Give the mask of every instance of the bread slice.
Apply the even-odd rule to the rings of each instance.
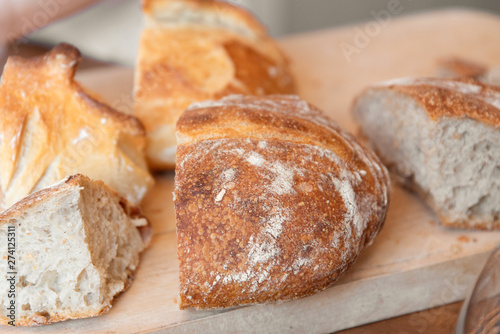
[[[175,162],[175,124],[180,115],[191,103],[216,98],[235,93],[257,95],[295,93],[295,87],[286,58],[280,50],[276,42],[269,37],[264,26],[259,23],[251,14],[241,8],[222,1],[204,0],[143,0],[143,8],[146,18],[146,24],[141,37],[135,79],[135,100],[134,113],[145,125],[148,135],[148,150],[147,155],[150,167],[154,169],[173,169]]]
[[[412,188],[417,190],[435,211],[446,226],[480,229],[500,229],[500,89],[474,80],[418,78],[395,80],[377,85],[368,89],[357,98],[354,104],[354,114],[361,127],[362,131],[385,164]]]
[[[68,178],[60,183],[31,195],[0,214],[0,238],[7,241],[7,234],[11,229],[15,229],[15,269],[7,268],[7,246],[2,249],[4,260],[0,261],[0,272],[3,273],[0,282],[0,302],[1,307],[0,322],[5,325],[14,320],[15,326],[36,326],[71,319],[97,316],[110,310],[114,298],[131,284],[134,273],[139,263],[139,253],[144,250],[149,241],[151,230],[147,221],[140,213],[100,181],[93,181],[81,175],[76,175]],[[16,272],[15,298],[9,298],[7,292],[10,288],[10,284],[6,279],[12,271]],[[8,309],[11,299],[15,300],[15,319],[9,317]]]
[[[180,307],[204,309],[229,307],[257,303],[267,303],[304,297],[325,289],[339,279],[350,267],[364,248],[371,243],[382,227],[390,197],[390,181],[387,171],[374,154],[358,143],[356,139],[314,107],[294,96],[231,96],[218,101],[203,102],[192,106],[182,115],[177,124],[178,140],[175,193],[180,281]]]
[[[140,122],[132,116],[118,112],[87,94],[73,79],[80,56],[78,50],[68,44],[61,44],[48,53],[40,57],[29,59],[11,57],[5,66],[0,87],[0,188],[4,195],[4,199],[0,206],[5,209],[32,192],[37,191],[57,182],[67,176],[79,173],[101,180],[135,205],[139,203],[154,181],[148,171],[144,155],[146,141],[144,129]]]

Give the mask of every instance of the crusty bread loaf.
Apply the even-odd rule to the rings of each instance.
[[[355,260],[363,248],[371,243],[383,225],[390,195],[390,181],[387,171],[374,154],[358,143],[356,139],[314,107],[294,96],[271,96],[267,97],[231,96],[218,101],[203,102],[192,106],[180,117],[177,126],[178,141],[175,194],[175,202],[180,270],[180,308],[222,308],[246,304],[272,302],[303,297],[325,289],[342,276]]]
[[[109,310],[115,297],[129,286],[133,279],[133,274],[139,263],[139,253],[144,250],[150,239],[151,230],[147,221],[137,209],[130,207],[128,203],[100,181],[93,181],[80,175],[72,176],[53,186],[32,194],[0,214],[0,234],[1,240],[7,241],[8,226],[13,226],[15,230],[15,251],[12,255],[15,259],[15,268],[7,268],[8,249],[6,244],[1,250],[4,260],[0,261],[0,271],[3,277],[0,281],[1,300],[0,323],[5,325],[12,321],[18,326],[30,326],[46,324],[71,319],[97,316]],[[14,290],[7,279],[12,271],[16,272],[15,278],[16,282]],[[15,301],[15,318],[8,318],[11,314],[8,308],[12,300]],[[10,299],[6,293],[12,289],[16,295]]]
[[[361,127],[362,134],[367,137],[382,160],[411,187],[419,192],[439,216],[442,222],[447,226],[481,229],[500,229],[500,88],[469,79],[443,79],[419,78],[394,80],[369,88],[358,97],[354,104],[354,113]]]
[[[30,59],[11,57],[5,67],[0,88],[0,188],[5,197],[0,206],[5,209],[32,192],[42,189],[72,174],[81,173],[95,179],[102,180],[121,195],[134,204],[139,204],[148,189],[152,186],[153,180],[148,171],[144,155],[146,140],[143,126],[136,118],[119,112],[89,96],[73,79],[80,56],[78,50],[68,44],[61,44],[43,56]]]
[[[141,36],[135,80],[135,102],[134,113],[145,125],[148,135],[148,162],[153,169],[173,169],[175,162],[175,124],[180,115],[191,103],[220,97],[234,93],[255,95],[292,93],[296,90],[288,68],[288,62],[274,41],[267,35],[266,30],[250,13],[238,7],[221,1],[205,0],[143,0],[143,8],[146,18],[146,26]]]

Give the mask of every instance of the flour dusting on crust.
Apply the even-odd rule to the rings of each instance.
[[[247,266],[244,271],[231,269],[230,261],[222,264],[224,271],[210,271],[207,289],[214,291],[220,284],[249,283],[249,292],[266,291],[276,284],[276,280],[271,278],[271,273],[277,270],[288,270],[291,277],[309,268],[328,253],[342,245],[344,249],[340,254],[339,260],[348,261],[357,255],[362,247],[363,240],[362,236],[372,215],[377,214],[380,208],[370,204],[376,200],[367,194],[368,203],[355,191],[363,182],[363,176],[367,174],[365,169],[355,170],[331,151],[311,145],[297,145],[303,158],[301,164],[294,161],[280,159],[276,141],[230,140],[221,139],[214,141],[209,140],[197,143],[195,153],[183,156],[179,162],[182,165],[203,164],[202,156],[211,155],[216,161],[239,161],[254,172],[258,177],[254,186],[258,188],[248,193],[248,188],[240,189],[237,185],[245,180],[240,179],[242,171],[234,167],[222,169],[219,177],[214,179],[213,200],[217,205],[224,206],[237,216],[249,215],[245,203],[250,193],[261,203],[262,211],[256,221],[257,229],[244,244],[242,255]],[[311,220],[306,217],[298,218],[298,212],[295,207],[287,205],[291,197],[298,198],[304,193],[313,189],[324,193],[325,198],[337,197],[342,205],[338,210],[344,211],[342,222],[322,220],[322,224],[343,226],[331,236],[330,241],[321,247],[313,242],[304,244],[305,250],[316,248],[316,253],[291,254],[289,266],[283,260],[283,233],[299,220],[304,226],[301,231],[305,236],[313,231],[317,222],[315,213],[311,213]],[[336,166],[336,170],[326,171],[317,180],[309,176],[310,172],[305,166],[312,165],[321,168],[322,164]],[[298,182],[296,177],[305,177],[306,181]],[[183,187],[181,180],[176,187]],[[332,200],[325,200],[326,205]],[[369,171],[375,173],[376,168]],[[287,278],[280,277],[280,281]]]
[[[380,83],[374,86],[376,88],[403,88],[410,91],[412,89],[421,89],[428,86],[428,89],[417,94],[417,98],[421,100],[428,100],[430,108],[445,109],[450,109],[462,116],[464,114],[475,119],[480,119],[497,125],[500,121],[500,88],[493,85],[489,85],[473,79],[456,79],[434,78],[401,78]],[[446,90],[453,98],[454,106],[450,101],[444,102],[447,96],[438,90]],[[484,104],[477,112],[473,112],[479,107],[472,102],[475,100]],[[464,100],[458,100],[457,96]],[[444,107],[439,104],[443,103]]]

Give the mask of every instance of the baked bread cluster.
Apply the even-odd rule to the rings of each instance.
[[[136,118],[116,111],[82,88],[73,78],[80,56],[78,50],[67,44],[61,44],[43,56],[30,59],[15,57],[9,59],[4,69],[0,87],[0,237],[10,243],[1,250],[4,260],[0,262],[0,271],[4,275],[0,281],[0,324],[23,326],[42,325],[70,319],[97,316],[109,310],[115,297],[129,286],[139,263],[139,256],[149,242],[150,228],[137,206],[154,182],[148,170],[144,153],[146,142],[144,127]],[[15,311],[11,312],[13,300]]]
[[[390,169],[398,181],[419,193],[446,226],[490,230],[500,228],[500,89],[491,69],[459,58],[448,58],[440,62],[442,78],[398,79],[372,86],[354,99],[353,112],[374,152],[316,108],[298,97],[287,59],[261,23],[248,12],[237,6],[214,0],[142,0],[146,23],[139,46],[134,88],[134,116],[118,112],[73,80],[81,54],[71,45],[61,44],[45,55],[33,59],[9,58],[0,83],[0,239],[15,244],[15,261],[11,267],[9,246],[2,250],[0,289],[0,323],[19,326],[43,325],[70,319],[98,316],[110,310],[115,298],[130,286],[141,256],[151,239],[152,229],[138,207],[155,180],[149,171],[176,169],[174,199],[176,220],[181,309],[215,309],[291,300],[314,294],[331,286],[348,270],[383,227],[391,196]],[[16,316],[11,313],[11,287],[15,287]]]
[[[204,0],[143,0],[143,9],[146,19],[146,25],[141,35],[135,79],[135,100],[134,113],[145,125],[148,136],[147,156],[150,167],[157,170],[173,169],[175,164],[175,149],[176,145],[175,130],[176,122],[181,114],[191,103],[211,99],[215,99],[231,94],[263,95],[268,94],[290,94],[295,92],[294,83],[288,67],[288,61],[273,39],[269,37],[264,26],[248,12],[241,8],[222,1]]]
[[[146,25],[141,38],[135,80],[134,116],[123,114],[109,107],[96,94],[88,92],[72,79],[81,55],[73,46],[61,44],[42,57],[31,59],[11,58],[5,68],[0,89],[0,209],[0,236],[5,239],[12,229],[16,229],[18,248],[17,317],[13,320],[8,312],[9,296],[0,295],[0,324],[41,325],[69,319],[96,316],[108,311],[115,297],[129,286],[139,263],[139,256],[149,242],[152,229],[137,207],[154,182],[149,170],[162,170],[176,167],[174,202],[176,217],[180,286],[180,308],[210,309],[287,300],[308,296],[329,287],[350,268],[364,248],[371,244],[383,225],[391,195],[391,183],[387,170],[374,153],[316,108],[294,95],[295,87],[287,59],[262,25],[248,12],[236,6],[214,0],[143,0],[143,10],[146,15]],[[8,280],[0,280],[0,291],[7,291],[11,285]],[[0,270],[7,271],[7,261],[0,261]]]
[[[181,296],[180,308],[218,308],[299,298],[326,288],[339,278],[355,260],[363,248],[371,242],[382,226],[390,195],[390,182],[385,168],[371,152],[358,143],[356,139],[313,107],[292,94],[296,92],[287,59],[263,27],[251,14],[237,6],[214,0],[143,0],[143,8],[146,18],[146,26],[142,33],[136,70],[134,114],[144,123],[148,135],[147,157],[150,168],[158,170],[176,167],[175,193]]]
[[[371,243],[383,225],[390,196],[390,181],[387,171],[374,154],[316,108],[294,96],[278,96],[258,97],[233,95],[218,101],[208,101],[193,105],[183,113],[177,124],[178,149],[175,182],[175,209],[177,220],[178,252],[180,267],[180,309],[195,307],[199,309],[229,307],[247,304],[272,302],[303,297],[327,288],[345,273],[365,247]]]

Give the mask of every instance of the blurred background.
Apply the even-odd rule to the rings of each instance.
[[[278,37],[315,30],[373,20],[377,14],[395,2],[402,8],[400,16],[419,12],[448,7],[463,7],[500,14],[500,1],[496,0],[233,0],[232,2],[246,7],[253,11],[269,28],[273,36]],[[103,0],[67,18],[58,21],[29,36],[24,42],[33,42],[53,45],[62,41],[66,41],[76,45],[85,55],[105,61],[109,61],[131,66],[135,63],[136,52],[142,23],[139,0]],[[59,0],[39,0],[40,3],[56,2]],[[20,24],[30,24],[21,20]]]

